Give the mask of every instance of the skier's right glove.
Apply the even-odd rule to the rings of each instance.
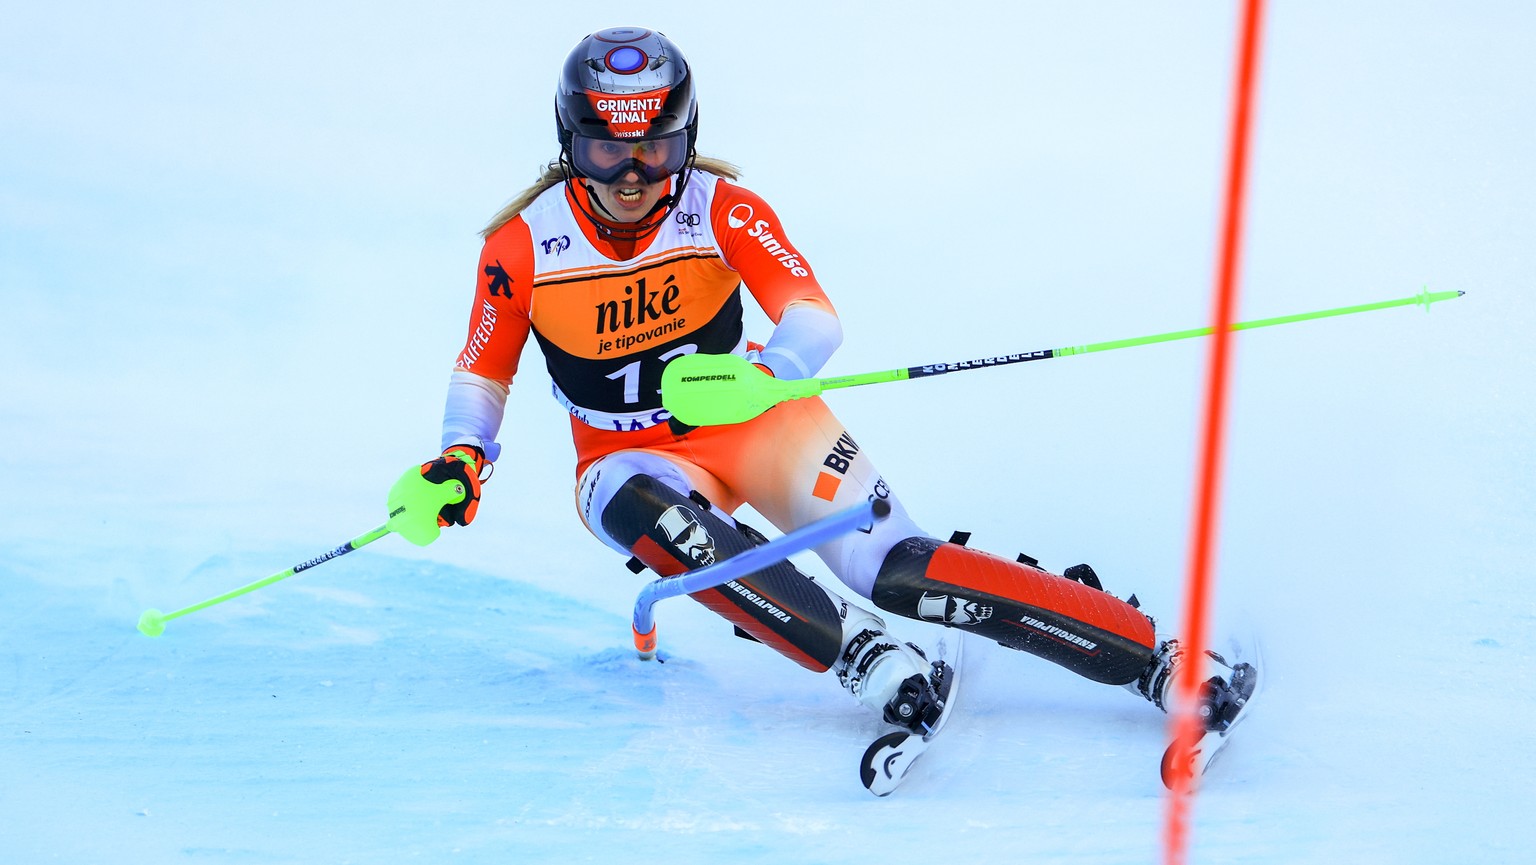
[[[481,468],[490,466],[480,448],[470,444],[458,444],[450,447],[440,456],[419,466],[422,476],[433,484],[448,481],[458,481],[464,485],[466,495],[461,501],[443,506],[438,515],[438,524],[442,527],[453,525],[466,526],[473,521],[477,511],[481,493]]]

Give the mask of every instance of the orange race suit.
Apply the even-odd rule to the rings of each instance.
[[[692,352],[744,354],[781,379],[815,376],[842,339],[835,311],[805,258],[789,240],[775,213],[761,197],[722,178],[695,169],[666,222],[639,241],[616,240],[593,225],[590,195],[579,182],[554,186],[487,238],[480,260],[474,309],[449,390],[442,444],[474,443],[496,459],[495,438],[523,347],[532,332],[543,351],[554,397],[568,411],[577,455],[576,507],[596,537],[664,574],[713,561],[719,544],[739,544],[730,514],[746,502],[783,532],[876,496],[890,501],[890,517],[815,549],[840,581],[887,611],[979,632],[1004,644],[1041,655],[1097,680],[1121,684],[1134,680],[1150,659],[1153,637],[1150,620],[1112,596],[1016,562],[934,540],[916,526],[861,447],[818,397],[784,403],[745,423],[685,430],[671,426],[660,396],[661,369],[673,357]],[[805,590],[809,577],[760,575],[694,596],[754,637],[813,670],[830,668],[845,638],[836,622],[849,605],[826,589]],[[764,346],[748,343],[743,324],[742,282],[776,327]],[[656,510],[635,529],[612,514],[632,499]],[[645,535],[675,541],[669,560]],[[710,502],[703,515],[687,503]]]

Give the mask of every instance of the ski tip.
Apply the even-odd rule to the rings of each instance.
[[[860,780],[872,794],[881,797],[887,796],[897,788],[916,757],[923,749],[922,740],[911,733],[897,731],[885,735],[871,743],[866,750],[860,766]]]
[[[1161,779],[1165,787],[1172,791],[1193,791],[1198,781],[1197,763],[1201,755],[1201,737],[1196,737],[1193,741],[1185,743],[1182,748],[1179,743],[1170,744],[1163,754],[1160,769]]]

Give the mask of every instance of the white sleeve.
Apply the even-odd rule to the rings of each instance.
[[[834,314],[811,304],[793,303],[786,308],[779,322],[757,360],[771,370],[776,378],[790,380],[810,378],[818,373],[841,343],[843,335],[839,318]]]
[[[481,448],[488,460],[494,462],[499,456],[501,446],[495,439],[503,419],[508,393],[506,386],[477,374],[456,370],[451,376],[447,393],[442,432],[442,446],[445,450],[453,445],[469,443]]]

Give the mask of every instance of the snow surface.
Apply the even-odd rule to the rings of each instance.
[[[0,860],[6,863],[763,862],[1156,862],[1160,851],[1162,718],[1145,704],[1026,656],[978,643],[955,722],[906,788],[884,801],[862,791],[853,768],[875,725],[831,680],[802,672],[683,599],[658,607],[664,665],[634,659],[626,619],[641,581],[581,529],[572,506],[567,425],[532,354],[508,409],[507,448],[476,525],[419,550],[394,537],[144,638],[133,627],[143,608],[175,609],[310,559],[381,522],[383,493],[403,468],[434,453],[444,381],[464,331],[480,225],[553,154],[548,94],[564,52],[586,31],[621,23],[650,23],[680,41],[700,74],[704,152],[733,159],[778,210],[842,311],[849,336],[829,375],[1190,328],[1207,317],[1235,18],[1231,4],[812,4],[793,1],[701,11],[688,6],[466,4],[5,4],[0,40],[0,597]],[[1220,564],[1219,631],[1262,636],[1273,675],[1268,697],[1196,802],[1193,862],[1532,862],[1536,468],[1533,44],[1536,13],[1527,3],[1270,3],[1241,313],[1248,319],[1459,288],[1464,300],[1253,332],[1239,337]],[[1177,628],[1204,347],[1185,343],[841,392],[829,400],[922,524],[1007,556],[1024,549],[1055,569],[1089,560],[1114,592],[1136,592],[1166,628]]]

